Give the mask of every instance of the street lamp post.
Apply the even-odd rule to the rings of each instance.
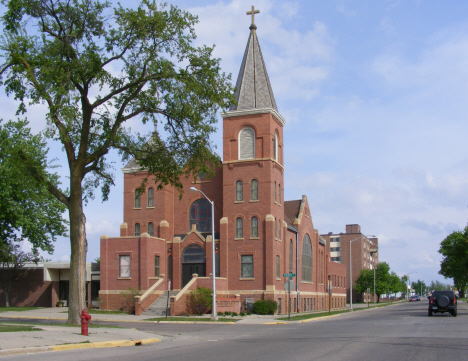
[[[350,257],[350,281],[349,279],[350,285],[350,308],[351,312],[353,310],[352,297],[352,288],[353,290],[352,283],[353,285],[352,276],[352,242],[359,240],[363,237],[365,238],[375,245],[375,244],[368,239],[367,236],[363,235],[355,239],[351,240],[350,241],[349,253]],[[374,293],[375,291],[375,275],[374,277]],[[370,235],[371,237],[375,237],[374,235]],[[374,299],[375,297],[375,292],[374,294]]]
[[[215,282],[216,274],[216,270],[215,247],[215,236],[214,231],[215,229],[214,224],[215,226],[214,219],[215,215],[214,210],[214,201],[212,201],[200,190],[192,186],[189,190],[194,191],[201,193],[208,202],[210,202],[212,210],[212,287],[213,291],[212,300],[212,313],[211,320],[218,320],[216,309],[216,280]]]

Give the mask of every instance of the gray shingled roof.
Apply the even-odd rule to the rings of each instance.
[[[285,201],[284,204],[284,215],[286,223],[291,226],[295,226],[293,223],[296,218],[297,218],[302,200],[294,200],[292,201]]]
[[[278,111],[267,72],[256,33],[252,28],[247,44],[240,70],[236,85],[236,92],[235,94],[237,105],[231,105],[230,110],[241,110],[270,108]]]

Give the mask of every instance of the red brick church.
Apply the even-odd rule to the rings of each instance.
[[[291,293],[292,312],[321,310],[346,307],[346,290],[345,267],[330,260],[328,246],[314,227],[307,197],[289,201],[284,200],[285,181],[283,129],[286,122],[278,111],[257,36],[256,26],[252,23],[236,86],[236,105],[223,114],[223,160],[215,175],[209,179],[202,176],[183,180],[184,191],[182,200],[175,188],[167,186],[159,191],[153,182],[148,182],[145,193],[140,196],[137,190],[146,172],[131,161],[124,167],[124,219],[120,229],[120,237],[101,236],[101,274],[100,309],[116,309],[122,306],[123,299],[120,292],[129,288],[138,289],[141,296],[137,302],[137,313],[141,313],[163,294],[171,283],[171,314],[186,313],[186,299],[190,290],[200,286],[211,288],[212,276],[212,242],[215,242],[216,287],[218,300],[237,299],[241,311],[245,311],[251,302],[262,299],[272,299],[279,303],[279,313],[287,312],[287,293],[284,289],[284,273],[295,273],[295,287]],[[214,204],[214,215],[208,200],[199,192],[189,192],[191,186],[203,192]],[[332,299],[328,298],[328,284],[332,286]],[[212,239],[212,221],[214,217],[214,239]]]

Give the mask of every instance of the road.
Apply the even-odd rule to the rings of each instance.
[[[16,360],[20,359],[37,361],[74,360],[183,360],[347,360],[353,361],[372,360],[407,360],[422,359],[426,361],[446,360],[450,358],[463,359],[468,350],[468,304],[459,302],[457,318],[446,314],[438,314],[431,317],[427,317],[427,300],[418,302],[401,304],[372,310],[357,311],[331,318],[299,324],[273,325],[171,324],[131,324],[137,329],[164,336],[163,342],[147,346],[73,351],[4,357],[1,360]]]

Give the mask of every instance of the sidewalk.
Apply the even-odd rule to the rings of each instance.
[[[81,335],[81,327],[76,327],[34,324],[38,331],[4,332],[0,333],[0,356],[9,355],[88,348],[116,347],[144,345],[161,341],[163,337],[129,328],[113,328],[107,327],[89,328],[88,336]],[[9,311],[0,313],[0,318],[10,318],[14,319],[21,318],[27,319],[58,320],[66,320],[68,316],[66,312],[68,308],[43,308],[39,309],[26,311]],[[93,313],[91,322],[96,320],[123,321],[131,321],[135,322],[148,317],[141,317],[129,315],[94,315]],[[3,321],[2,324],[7,324],[7,321]],[[12,325],[18,325],[13,322]]]

